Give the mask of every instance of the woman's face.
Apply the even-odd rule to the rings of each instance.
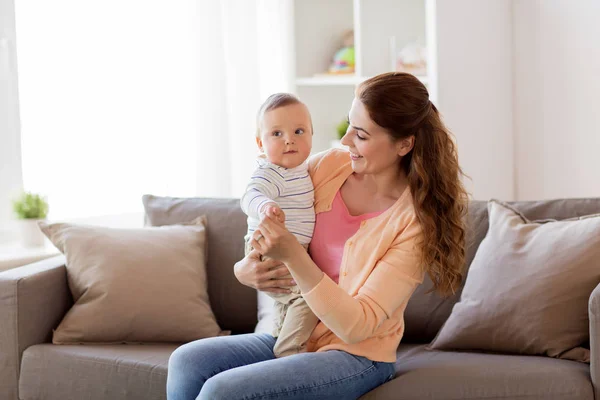
[[[362,102],[355,98],[349,113],[349,121],[350,125],[346,133],[341,140],[342,144],[349,147],[352,161],[352,167],[354,172],[360,174],[379,174],[383,172],[389,172],[391,169],[400,170],[400,159],[411,150],[405,150],[402,146],[402,141],[397,141],[384,129],[371,120],[368,111]]]

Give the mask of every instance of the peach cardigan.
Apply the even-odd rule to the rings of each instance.
[[[355,355],[363,356],[373,361],[395,362],[397,349],[404,332],[403,314],[409,299],[416,288],[423,281],[424,272],[419,263],[420,255],[416,242],[420,239],[421,231],[414,209],[409,187],[392,206],[378,216],[362,222],[359,231],[346,242],[340,267],[339,285],[325,274],[313,289],[302,295],[320,321],[309,338],[308,351],[342,350]],[[352,172],[349,152],[339,149],[334,149],[313,156],[309,161],[309,170],[315,189],[315,214],[330,210],[335,195]]]

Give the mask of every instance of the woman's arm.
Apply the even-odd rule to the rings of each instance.
[[[345,342],[349,344],[356,343],[371,337],[383,322],[391,317],[398,307],[407,302],[416,288],[422,281],[422,274],[418,272],[412,273],[407,271],[414,271],[419,259],[410,253],[415,253],[411,245],[406,246],[402,243],[398,243],[388,250],[384,256],[376,265],[366,281],[355,296],[351,296],[326,275],[312,290],[303,294],[304,298],[318,318],[333,332]],[[303,266],[289,263],[288,268],[292,271]]]
[[[243,259],[237,262],[234,267],[234,273],[239,282],[245,285],[261,291],[275,293],[290,293],[289,287],[294,286],[294,282],[288,277],[289,273],[288,268],[282,263],[274,259],[269,259],[261,262],[259,251],[253,250]]]
[[[272,209],[267,209],[266,215],[259,225],[251,239],[250,243],[252,247],[262,254],[274,259],[283,260],[293,260],[294,269],[285,262],[288,269],[302,293],[312,290],[321,280],[324,274],[312,260],[304,248],[298,241],[295,236],[288,231],[282,223],[278,221],[277,217]],[[256,236],[261,239],[255,240]]]
[[[384,320],[388,319],[396,309],[406,302],[423,279],[423,274],[419,264],[420,256],[416,243],[421,231],[416,220],[411,222],[375,266],[368,278],[355,296],[351,296],[326,275],[322,273],[298,243],[294,244],[295,238],[268,214],[259,227],[259,231],[266,237],[260,240],[262,253],[281,259],[287,266],[302,291],[304,298],[318,318],[341,339],[348,344],[356,343],[371,337]],[[258,243],[254,241],[253,246]]]
[[[289,265],[286,266],[303,294],[309,292],[315,288],[323,278],[325,274],[323,272],[313,261],[306,250],[300,245],[296,255],[289,261]]]

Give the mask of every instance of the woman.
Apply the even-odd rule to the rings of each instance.
[[[169,399],[239,399],[246,398],[323,399],[348,399],[357,398],[393,378],[396,351],[404,331],[403,313],[410,297],[427,272],[439,293],[446,295],[454,292],[462,280],[465,230],[463,225],[467,196],[462,183],[455,145],[422,83],[409,73],[386,73],[359,84],[349,115],[350,126],[342,140],[349,152],[337,149],[316,155],[310,160],[309,171],[315,187],[315,210],[317,217],[309,255],[282,223],[271,213],[261,222],[251,241],[254,251],[236,265],[236,275],[241,283],[264,291],[283,292],[292,284],[286,275],[291,274],[310,307],[320,320],[309,341],[308,352],[276,359],[272,352],[275,338],[267,334],[253,334],[205,339],[187,344],[176,350],[170,358],[167,390]],[[260,253],[278,261],[260,262]]]

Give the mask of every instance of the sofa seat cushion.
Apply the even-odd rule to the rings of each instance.
[[[179,346],[174,344],[115,345],[64,345],[42,344],[29,347],[23,354],[19,384],[19,391],[21,400],[59,400],[70,399],[103,400],[107,399],[120,400],[131,399],[162,400],[166,399],[166,381],[169,355]]]
[[[594,400],[588,364],[543,357],[469,353],[425,350],[425,345],[402,344],[399,350],[395,379],[360,398],[364,400],[384,399],[421,400],[491,400],[504,399],[535,400]],[[23,354],[19,390],[21,400],[108,399],[143,399],[147,400],[166,399],[166,382],[168,358],[178,345],[63,345],[43,344],[30,347]]]
[[[510,399],[529,400],[594,400],[588,364],[572,361],[555,359],[546,357],[455,352],[425,350],[426,345],[416,345],[402,344],[399,349],[396,365],[396,378],[362,397],[361,400],[385,399],[420,400],[484,400]]]

